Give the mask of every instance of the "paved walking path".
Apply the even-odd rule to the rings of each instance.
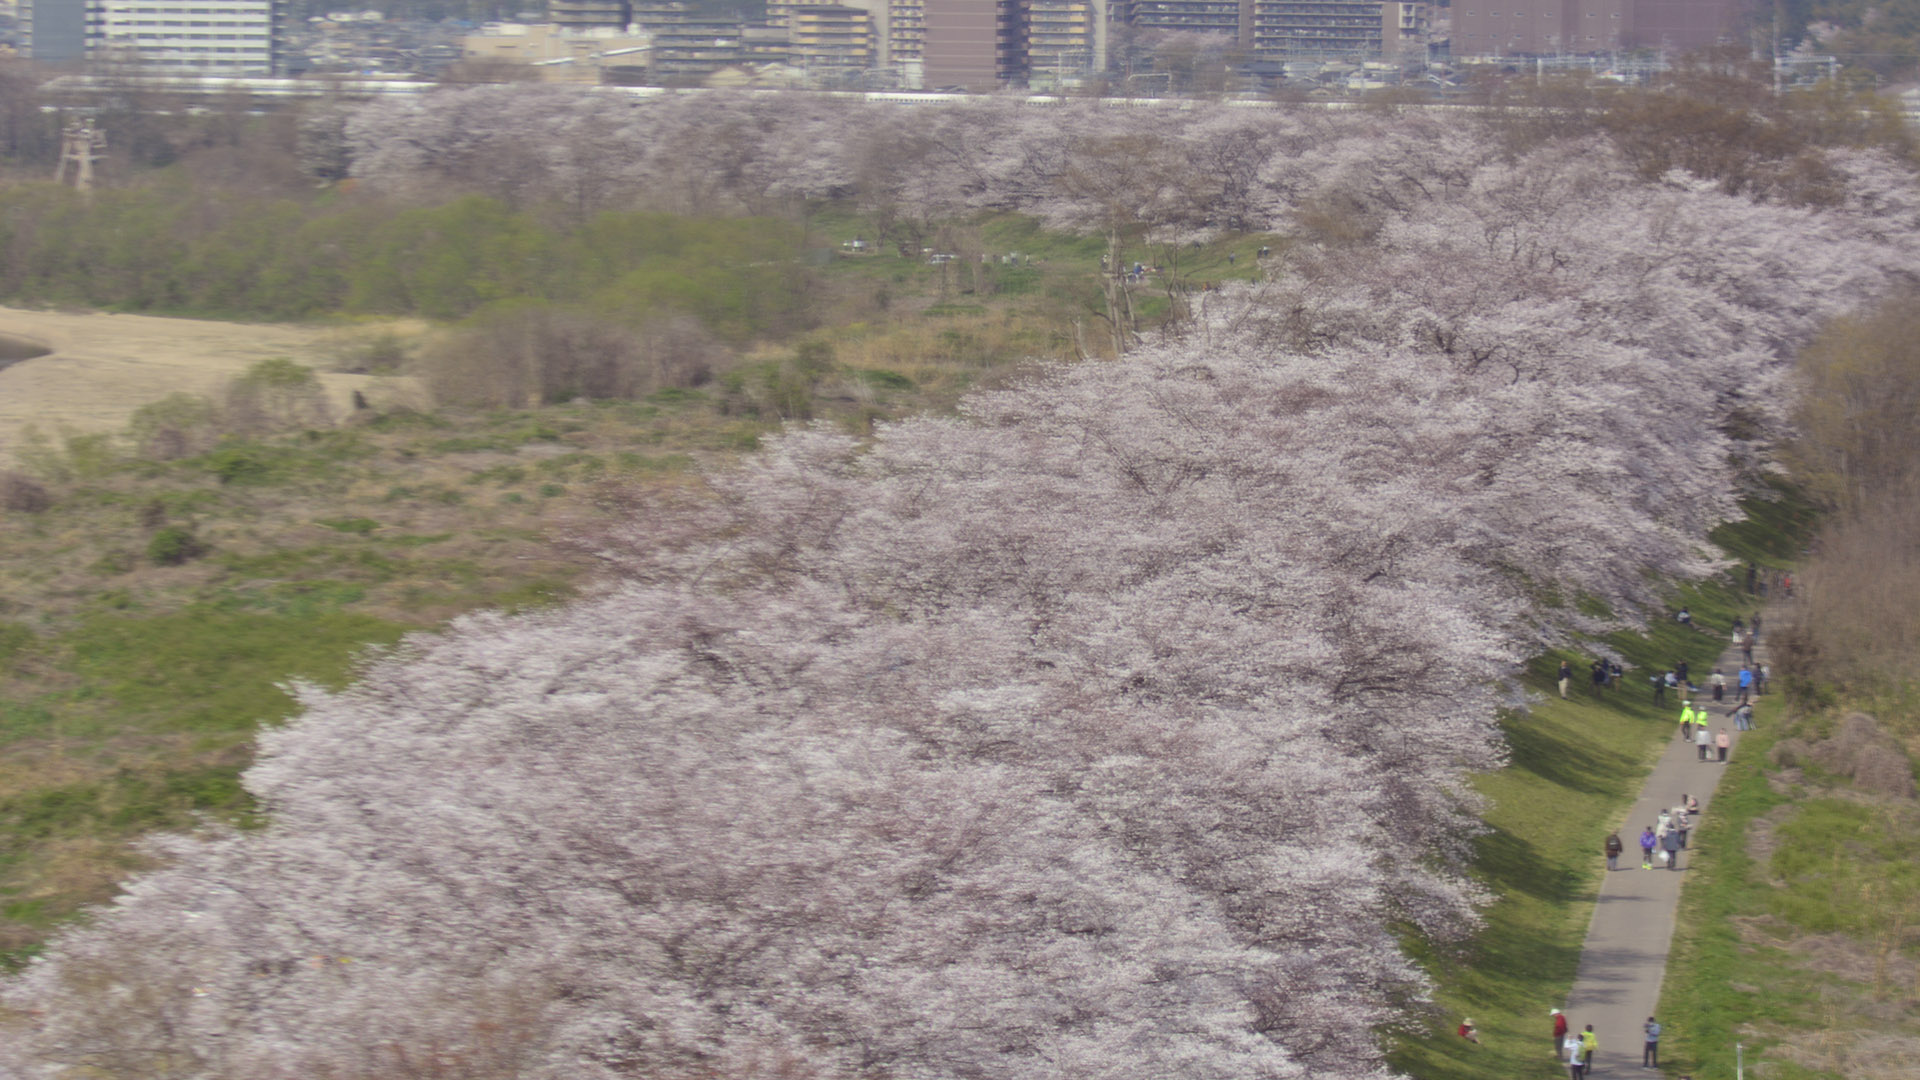
[[[1710,803],[1724,767],[1716,761],[1700,763],[1696,748],[1677,739],[1682,697],[1668,693],[1669,743],[1625,821],[1617,823],[1626,849],[1619,861],[1620,870],[1605,875],[1574,983],[1564,1009],[1574,1032],[1592,1023],[1600,1045],[1594,1068],[1601,1075],[1641,1075],[1644,1020],[1655,1012],[1674,929],[1679,894],[1693,853],[1681,850],[1677,869],[1641,870],[1639,840],[1642,829],[1655,823],[1661,809],[1677,804],[1684,793],[1693,796],[1701,810],[1693,819],[1696,829],[1711,812]],[[1706,670],[1689,673],[1701,689],[1695,701],[1706,702],[1712,732],[1725,728],[1733,742],[1730,755],[1738,755],[1740,734],[1727,714],[1738,700],[1737,677],[1743,660],[1740,650],[1731,646]],[[1784,611],[1765,609],[1762,634],[1753,654],[1756,665],[1768,662],[1768,641]],[[1726,702],[1712,703],[1709,677],[1715,665],[1727,676]],[[1628,692],[1649,693],[1644,672],[1637,682],[1627,680]],[[1551,1029],[1550,1017],[1541,1016],[1542,1059]],[[1602,833],[1595,836],[1593,857],[1600,859]],[[1725,641],[1730,628],[1719,628]]]

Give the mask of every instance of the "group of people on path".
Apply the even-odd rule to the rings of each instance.
[[[1762,624],[1762,614],[1756,612],[1750,623],[1736,615],[1732,628],[1732,643],[1742,651],[1743,663],[1735,678],[1738,704],[1747,704],[1752,697],[1764,694],[1771,675],[1770,663],[1755,663],[1754,651]],[[1687,662],[1681,661],[1670,670],[1650,673],[1649,679],[1655,704],[1664,704],[1669,690],[1689,695],[1698,695],[1701,688],[1691,680]],[[1717,666],[1706,679],[1714,703],[1725,703],[1729,688],[1727,674]],[[1690,611],[1683,606],[1674,618],[1683,625],[1694,627]]]
[[[1568,1066],[1570,1080],[1583,1080],[1595,1070],[1594,1060],[1598,1047],[1598,1039],[1592,1024],[1585,1025],[1583,1030],[1574,1032],[1564,1012],[1556,1008],[1549,1011],[1553,1021],[1553,1043],[1556,1060]],[[1663,1027],[1650,1015],[1644,1024],[1643,1069],[1658,1069],[1658,1047]]]
[[[1638,840],[1642,855],[1641,869],[1653,869],[1656,865],[1671,870],[1679,869],[1679,853],[1687,848],[1692,825],[1691,817],[1699,812],[1698,801],[1684,793],[1674,807],[1661,811],[1656,822],[1645,827]],[[1603,845],[1609,871],[1619,870],[1619,859],[1626,850],[1617,830],[1608,835]]]

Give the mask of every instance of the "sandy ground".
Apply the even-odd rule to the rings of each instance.
[[[31,311],[0,307],[0,334],[39,341],[54,351],[49,355],[0,367],[0,463],[10,459],[27,423],[50,435],[64,428],[82,432],[120,429],[135,409],[175,391],[217,396],[226,381],[260,359],[282,357],[323,368],[350,332],[323,326],[233,323],[124,314]],[[348,411],[352,390],[382,385],[390,396],[394,380],[323,372],[320,377],[339,416]]]

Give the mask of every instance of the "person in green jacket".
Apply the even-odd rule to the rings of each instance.
[[[1582,1064],[1588,1072],[1592,1071],[1594,1058],[1597,1052],[1598,1041],[1592,1025],[1588,1023],[1580,1036],[1580,1040],[1582,1048]]]
[[[1692,738],[1692,729],[1695,723],[1705,723],[1704,709],[1697,713],[1690,698],[1683,702],[1683,708],[1680,715],[1680,729],[1679,736],[1682,742],[1690,742]]]

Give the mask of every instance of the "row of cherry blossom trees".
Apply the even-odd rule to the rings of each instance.
[[[142,1077],[1382,1077],[1385,1033],[1416,1015],[1429,987],[1395,935],[1457,941],[1489,900],[1466,873],[1478,808],[1466,781],[1503,760],[1496,721],[1522,657],[1586,623],[1565,598],[1590,595],[1630,618],[1657,603],[1659,582],[1716,566],[1705,536],[1784,427],[1790,357],[1827,319],[1920,273],[1912,175],[1869,155],[1836,156],[1850,196],[1819,212],[1734,196],[1680,174],[1647,184],[1598,138],[1507,157],[1467,126],[1428,119],[1028,112],[1002,108],[870,113],[859,126],[926,147],[913,166],[833,156],[843,104],[804,98],[635,104],[539,96],[553,125],[633,123],[636,155],[709,154],[674,164],[689,208],[706,200],[919,191],[944,213],[992,203],[1095,229],[1127,216],[1195,229],[1253,223],[1298,237],[1263,283],[1204,295],[1188,324],[1110,362],[1038,363],[1024,379],[864,439],[794,429],[698,497],[648,507],[619,532],[588,538],[618,572],[605,594],[554,612],[470,619],[373,661],[353,689],[303,692],[304,715],[266,734],[247,782],[272,816],[263,830],[168,841],[170,861],[4,989],[0,1073]],[[473,167],[536,106],[482,93],[356,119],[362,175],[381,184],[427,183]],[[1158,200],[1121,210],[1072,172],[1169,145],[1228,154],[1237,139],[1255,164],[1140,182]],[[514,166],[543,184],[574,166],[525,157]],[[725,120],[754,138],[693,138]]]
[[[574,88],[514,86],[451,91],[314,114],[304,122],[308,169],[320,177],[354,176],[380,190],[438,193],[450,187],[493,194],[512,203],[568,206],[582,212],[636,205],[692,213],[774,213],[812,199],[853,197],[884,222],[923,223],[979,209],[1020,210],[1060,223],[1104,225],[1113,217],[1168,231],[1218,229],[1253,231],[1290,225],[1302,205],[1341,217],[1357,182],[1369,199],[1405,200],[1458,182],[1475,168],[1527,144],[1625,127],[1619,152],[1643,176],[1694,160],[1679,150],[1724,141],[1719,130],[1686,131],[1684,118],[1646,119],[1629,107],[1640,101],[1695,100],[1686,93],[1627,96],[1610,108],[1545,110],[1571,118],[1556,128],[1527,123],[1538,107],[1486,114],[1263,108],[1187,102],[1177,109],[1085,101],[1038,105],[996,96],[937,107],[888,105],[825,95],[692,92],[649,98]],[[1779,167],[1729,181],[1725,162],[1706,161],[1726,188],[1776,200],[1827,201],[1848,187],[1853,145],[1904,145],[1897,130],[1844,132],[1824,143],[1804,132],[1778,146],[1757,139],[1749,154],[1788,155]],[[1860,108],[1835,100],[1827,111],[1787,110],[1774,126],[1841,130]],[[1679,148],[1665,157],[1649,154],[1648,146]]]

